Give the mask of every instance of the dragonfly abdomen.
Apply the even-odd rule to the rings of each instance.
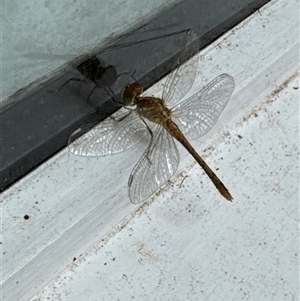
[[[177,125],[170,119],[169,118],[165,127],[171,135],[183,145],[186,149],[194,158],[197,162],[200,165],[219,191],[227,200],[232,201],[233,198],[225,186],[213,171],[201,157],[188,141],[183,134]]]

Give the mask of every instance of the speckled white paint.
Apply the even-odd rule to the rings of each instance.
[[[210,154],[208,161],[211,165],[221,166],[223,179],[231,189],[235,199],[232,204],[223,200],[218,196],[207,198],[213,187],[196,164],[186,167],[184,171],[185,179],[182,174],[172,181],[172,185],[149,206],[142,208],[132,221],[106,243],[100,241],[83,254],[33,300],[133,300],[298,300],[298,208],[299,188],[297,184],[299,173],[297,164],[298,156],[298,114],[296,114],[299,96],[299,77],[289,83],[279,95],[275,95],[269,99],[270,103],[264,103],[241,125],[235,127],[231,132]]]
[[[235,93],[214,129],[203,138],[192,142],[229,189],[234,198],[234,203],[226,202],[190,156],[179,146],[181,161],[178,172],[167,185],[141,207],[129,204],[126,186],[129,173],[142,151],[142,147],[114,156],[102,158],[80,158],[63,151],[9,189],[2,195],[3,247],[3,300],[72,300],[240,300],[298,300],[298,189],[299,169],[298,130],[299,78],[292,77],[298,66],[297,1],[282,1],[273,2],[203,51],[195,90],[224,71],[230,74],[237,80]],[[153,93],[161,88],[159,84],[152,88]],[[29,214],[29,220],[24,220],[24,214]]]

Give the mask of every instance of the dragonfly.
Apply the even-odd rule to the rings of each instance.
[[[229,74],[222,74],[216,78],[202,89],[185,100],[181,100],[190,90],[195,80],[198,68],[199,54],[191,57],[188,64],[182,64],[189,54],[199,52],[199,39],[197,34],[190,29],[186,34],[186,42],[176,63],[181,65],[166,77],[161,98],[144,95],[143,88],[137,81],[123,86],[122,93],[123,104],[125,111],[118,119],[108,118],[97,125],[92,124],[83,126],[78,129],[70,136],[68,146],[70,151],[75,155],[93,157],[104,156],[122,152],[132,147],[145,138],[149,140],[149,144],[134,167],[128,179],[128,195],[132,203],[137,204],[150,197],[174,175],[178,167],[180,158],[174,139],[181,143],[203,169],[223,197],[230,202],[233,198],[227,188],[189,142],[204,135],[213,127],[229,100],[234,90],[234,80]]]

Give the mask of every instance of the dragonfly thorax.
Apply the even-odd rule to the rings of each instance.
[[[135,101],[136,107],[137,105],[137,110],[140,116],[146,118],[151,121],[155,123],[161,123],[159,124],[166,123],[171,117],[171,110],[166,107],[165,105],[165,101],[162,99],[154,97],[136,97]]]

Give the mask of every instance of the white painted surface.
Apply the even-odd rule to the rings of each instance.
[[[299,38],[298,34],[297,0],[273,2],[203,51],[194,92],[221,73],[227,72],[237,80],[235,93],[214,129],[202,139],[192,142],[195,146],[227,186],[234,197],[233,204],[225,201],[189,155],[180,146],[181,162],[177,175],[156,195],[139,208],[129,203],[126,186],[129,173],[142,151],[142,147],[122,154],[103,158],[82,158],[71,155],[66,149],[9,189],[2,195],[3,245],[3,300],[27,300],[39,293],[33,300],[189,300],[298,300],[298,242],[297,238],[298,216],[298,158],[298,120],[299,88],[299,79],[290,79],[298,67]],[[160,91],[159,83],[152,91]],[[29,215],[29,220],[24,220],[25,213]]]
[[[172,4],[175,0],[129,0],[125,1],[119,0],[110,1],[98,0],[87,1],[59,0],[26,0],[22,1],[14,0],[5,0],[2,5],[2,48],[2,92],[1,97],[3,101],[13,93],[62,66],[72,59],[97,47],[101,46],[106,38],[115,36],[127,30],[131,27],[152,15],[166,6]]]
[[[298,114],[295,114],[299,98],[299,80],[299,76],[287,85],[279,95],[275,95],[253,112],[242,125],[236,126],[212,152],[207,160],[214,165],[219,165],[224,172],[223,177],[234,192],[235,200],[231,205],[218,196],[207,198],[213,188],[205,178],[203,173],[194,162],[184,168],[185,179],[180,174],[165,191],[152,203],[141,208],[136,215],[124,228],[109,239],[100,240],[83,254],[78,256],[76,261],[39,294],[32,300],[66,300],[70,301],[93,300],[276,300],[298,300],[298,247],[298,206],[299,189],[298,184],[299,170],[296,162],[298,155]],[[225,176],[232,174],[231,179]]]

